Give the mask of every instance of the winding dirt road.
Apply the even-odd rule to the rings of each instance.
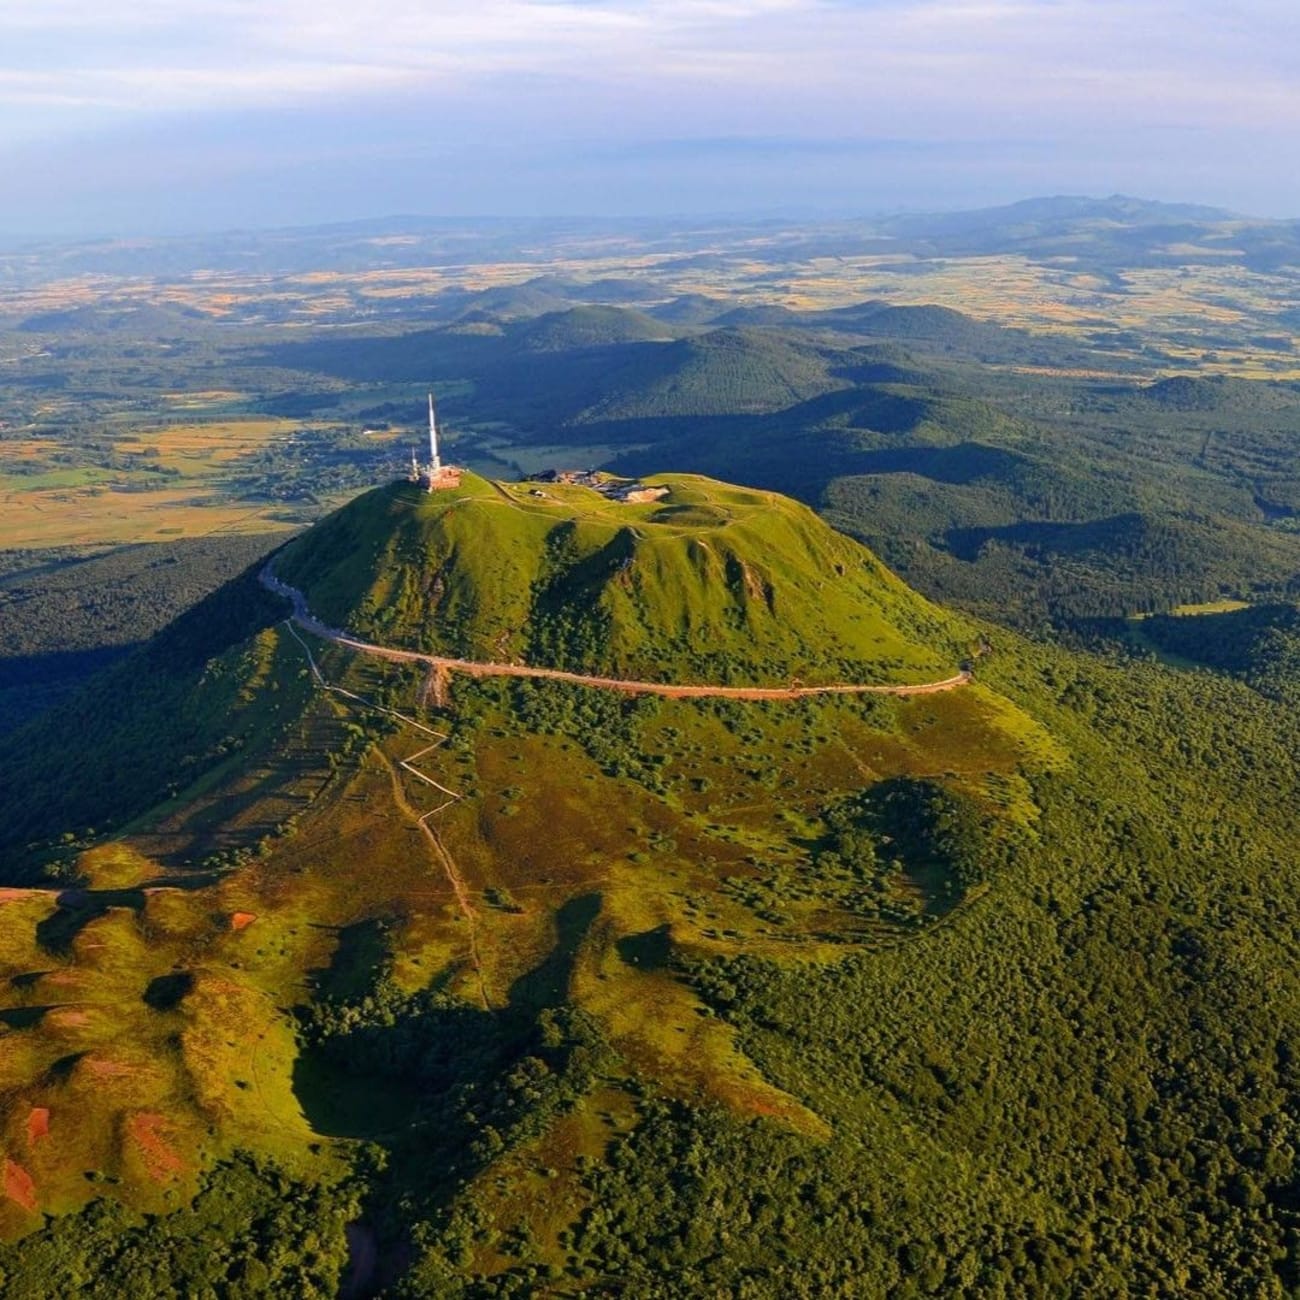
[[[904,697],[935,694],[970,684],[973,674],[967,669],[940,681],[907,685],[840,684],[778,687],[752,687],[659,683],[605,677],[525,665],[469,660],[392,648],[367,642],[343,630],[327,627],[311,613],[302,592],[276,578],[269,563],[259,575],[263,586],[292,603],[294,623],[314,635],[357,652],[395,662],[417,662],[427,665],[434,674],[459,673],[474,677],[508,677],[553,680],[632,695],[655,695],[672,698],[721,698],[743,700],[780,700],[822,695],[878,695]]]

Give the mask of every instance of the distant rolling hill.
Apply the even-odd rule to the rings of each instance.
[[[723,299],[702,294],[689,294],[676,297],[666,302],[647,308],[650,314],[661,320],[675,324],[697,325],[715,322],[728,308],[727,302]]]
[[[489,314],[505,319],[524,319],[590,305],[653,303],[664,297],[662,292],[652,281],[627,277],[610,277],[589,281],[554,275],[542,275],[517,283],[499,285],[475,291],[456,289],[440,294],[438,301],[442,314],[458,316]]]
[[[486,427],[489,456],[501,456],[500,442],[571,449],[559,454],[586,462],[587,453],[634,474],[670,465],[796,494],[887,554],[889,561],[934,594],[1025,622],[1108,616],[1224,594],[1283,594],[1300,564],[1300,481],[1289,448],[1300,427],[1296,385],[1188,374],[1127,381],[1118,365],[1072,343],[979,322],[951,309],[870,301],[828,312],[795,312],[785,307],[723,312],[701,326],[715,305],[696,296],[678,304],[678,321],[662,318],[671,303],[645,311],[593,303],[521,319],[477,318],[472,334],[456,326],[385,338],[324,340],[275,348],[267,359],[356,381],[424,383],[456,378],[462,386],[444,405],[453,425]],[[1144,541],[1133,544],[1118,519],[1140,519]],[[726,319],[780,323],[717,324]]]
[[[599,305],[584,305],[542,315],[509,330],[507,337],[518,347],[531,352],[556,352],[633,343],[673,340],[680,332],[646,313]]]
[[[879,228],[896,238],[899,248],[924,257],[1016,254],[1037,259],[1068,257],[1079,267],[1108,271],[1125,267],[1239,263],[1264,272],[1295,261],[1300,254],[1295,223],[1242,218],[1224,210],[1199,205],[1162,203],[1116,195],[1108,198],[1070,197],[1032,199],[1001,207],[955,213],[902,215],[884,220]]]
[[[1120,195],[1097,197],[1064,195],[1032,198],[1001,206],[940,214],[908,214],[886,219],[882,224],[889,229],[912,236],[958,236],[978,231],[1008,239],[1027,234],[1045,226],[1069,227],[1079,223],[1107,223],[1113,226],[1159,226],[1174,222],[1200,222],[1217,223],[1232,219],[1234,214],[1219,208],[1196,204],[1168,203]]]
[[[120,333],[127,336],[160,337],[190,334],[202,323],[211,321],[211,316],[195,308],[150,303],[122,302],[70,308],[39,313],[23,318],[16,327],[26,333],[63,335],[79,333],[97,335]]]
[[[353,380],[434,377],[441,373],[474,375],[489,402],[501,384],[510,384],[514,351],[553,353],[556,370],[545,379],[547,388],[564,389],[563,354],[605,348],[601,400],[617,407],[624,389],[641,381],[638,366],[645,356],[617,350],[647,341],[680,340],[677,349],[655,363],[667,367],[719,366],[736,373],[720,375],[720,395],[704,404],[696,390],[709,384],[688,378],[661,394],[659,408],[639,401],[646,414],[663,416],[721,409],[725,402],[768,404],[767,387],[773,382],[789,384],[789,402],[809,396],[803,374],[842,362],[854,335],[878,345],[893,340],[915,352],[934,351],[1000,361],[1079,357],[1077,348],[972,319],[945,307],[895,307],[875,302],[828,312],[796,312],[783,308],[713,310],[725,306],[696,296],[644,310],[591,303],[573,305],[529,285],[518,287],[534,309],[520,314],[479,304],[451,325],[392,335],[280,344],[262,354],[266,360],[290,368],[311,369]],[[494,329],[466,332],[465,323],[494,324]],[[742,386],[736,382],[749,369],[754,373]],[[685,395],[690,409],[677,404]]]
[[[451,300],[460,314],[488,314],[506,318],[525,318],[565,310],[573,305],[573,300],[563,284],[545,276],[522,284],[499,286],[472,293],[455,295]]]
[[[835,375],[835,367],[850,360],[845,354],[794,337],[747,330],[716,330],[652,352],[642,351],[612,371],[609,387],[571,417],[577,423],[684,416],[745,413],[783,409],[847,383]]]
[[[939,306],[896,306],[879,303],[866,303],[861,305],[818,314],[817,322],[850,332],[908,342],[923,342],[943,345],[976,356],[981,349],[1003,347],[1016,333],[995,324],[979,322],[953,309]]]
[[[1197,204],[1163,203],[1117,195],[1039,197],[1003,206],[959,212],[901,213],[870,220],[828,221],[795,227],[771,222],[554,221],[460,220],[400,216],[312,227],[131,240],[99,239],[63,247],[40,238],[14,241],[0,254],[21,276],[42,279],[85,274],[182,275],[211,271],[279,275],[327,270],[346,274],[446,265],[563,262],[563,274],[533,276],[533,287],[518,295],[518,286],[492,286],[485,301],[512,314],[527,315],[581,301],[654,302],[643,275],[599,276],[585,282],[571,270],[574,257],[616,247],[629,254],[667,254],[658,269],[726,272],[736,260],[751,257],[756,242],[787,258],[902,253],[922,258],[1013,255],[1041,259],[1071,257],[1077,267],[1109,271],[1145,264],[1244,264],[1266,271],[1298,264],[1297,222],[1244,216]],[[446,295],[442,309],[473,308],[469,294]]]

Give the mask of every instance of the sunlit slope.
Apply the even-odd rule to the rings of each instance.
[[[619,1153],[652,1135],[663,1107],[819,1156],[845,1133],[892,1126],[888,1111],[855,1113],[762,1053],[716,1007],[717,973],[745,959],[782,978],[818,978],[953,934],[1016,888],[1018,855],[1041,834],[1036,784],[1067,769],[1070,757],[1030,715],[982,683],[919,698],[841,695],[757,701],[639,697],[558,682],[453,677],[436,697],[422,665],[387,660],[294,628],[252,571],[228,585],[7,751],[16,778],[0,808],[38,850],[17,849],[0,895],[1,1162],[0,1227],[0,1267],[17,1296],[53,1295],[40,1261],[88,1258],[125,1293],[123,1265],[98,1260],[83,1225],[111,1212],[137,1232],[146,1214],[193,1226],[208,1196],[255,1159],[263,1183],[326,1201],[312,1255],[334,1294],[356,1197],[374,1203],[381,1252],[412,1263],[404,1295],[449,1295],[437,1221],[469,1214],[498,1225],[458,1255],[452,1273],[497,1278],[515,1269],[523,1233],[543,1266],[595,1279],[608,1270],[570,1248]],[[638,676],[722,675],[724,656],[760,647],[748,670],[762,680],[795,675],[799,653],[828,676],[874,673],[921,681],[953,672],[965,629],[909,592],[869,555],[788,500],[675,477],[666,503],[619,507],[588,491],[469,480],[460,493],[428,497],[402,486],[376,491],[296,541],[275,562],[322,618],[389,644],[431,644],[480,658],[569,657],[585,664],[627,662]],[[886,1167],[892,1180],[951,1180],[960,1161],[923,1133]],[[261,1240],[244,1192],[214,1240]]]
[[[661,475],[650,480],[670,489],[658,503],[621,505],[585,487],[497,484],[469,475],[460,491],[427,495],[401,483],[362,496],[291,544],[275,564],[278,576],[302,589],[319,618],[384,644],[481,660],[510,661],[660,681],[709,681],[745,684],[931,680],[954,673],[970,639],[964,626],[904,586],[863,546],[833,531],[806,507],[776,494],[752,491],[693,476]]]
[[[548,1239],[570,1229],[583,1175],[570,1150],[601,1154],[611,1131],[635,1132],[641,1089],[824,1142],[829,1121],[791,1087],[777,1087],[684,975],[687,965],[757,953],[776,963],[820,965],[920,936],[982,896],[988,882],[928,852],[910,867],[808,846],[839,843],[842,807],[868,785],[931,791],[937,772],[974,816],[990,861],[1000,861],[1038,815],[1024,775],[1058,765],[1051,737],[983,685],[916,699],[832,697],[766,704],[631,697],[559,683],[455,680],[435,710],[420,665],[391,663],[292,629],[251,570],[171,625],[84,694],[0,749],[17,778],[0,799],[10,837],[0,868],[0,887],[0,1033],[6,1045],[0,1113],[0,1240],[24,1235],[104,1194],[138,1215],[186,1205],[241,1150],[313,1186],[331,1186],[364,1141],[383,1141],[430,1206],[526,1181],[515,1164],[546,1159],[560,1172],[539,1203]],[[724,675],[721,646],[760,645],[755,677],[789,675],[820,633],[834,645],[818,662],[825,674],[898,671],[913,680],[951,673],[962,630],[797,504],[696,479],[674,478],[666,505],[618,506],[587,490],[499,486],[470,478],[462,492],[430,498],[401,486],[377,491],[307,534],[276,561],[323,617],[390,643],[431,643],[483,657],[560,654],[673,679],[686,667]],[[352,1006],[387,1001],[457,1067],[431,1076],[374,1069],[390,1045]],[[540,1051],[565,1091],[540,1109],[512,1097],[462,1126],[463,1104]],[[503,1132],[500,1151],[469,1150],[477,1128]],[[463,1172],[429,1183],[423,1170],[455,1163]],[[484,1272],[504,1266],[484,1245]]]

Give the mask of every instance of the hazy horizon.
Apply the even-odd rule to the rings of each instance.
[[[1280,218],[1300,211],[1300,177],[1291,164],[1300,116],[1300,15],[1277,0],[1259,0],[1229,15],[1207,9],[1202,0],[1160,0],[1138,7],[1102,0],[492,0],[473,7],[374,0],[361,12],[339,0],[197,0],[180,11],[161,0],[9,0],[0,16],[0,162],[12,185],[0,226],[8,234],[72,237],[108,232],[162,234],[326,224],[409,212],[448,217],[783,215],[816,218],[987,207],[1033,195],[1126,193]]]
[[[522,214],[487,212],[456,214],[406,211],[380,212],[321,220],[165,227],[58,229],[39,231],[0,226],[0,244],[9,249],[139,240],[177,241],[301,234],[362,227],[391,230],[403,225],[473,229],[484,235],[492,225],[512,234],[533,225],[550,234],[567,225],[641,234],[659,227],[668,232],[687,233],[713,225],[737,228],[789,225],[795,227],[870,225],[895,218],[977,214],[1054,201],[1077,201],[1101,204],[1115,200],[1162,206],[1222,212],[1227,218],[1263,222],[1300,220],[1289,214],[1258,214],[1205,203],[1194,197],[1153,198],[1145,194],[1023,194],[999,202],[882,208],[872,211],[821,212],[794,208],[784,211],[717,211],[603,214],[584,211]]]

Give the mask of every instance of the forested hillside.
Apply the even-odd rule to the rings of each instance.
[[[107,666],[275,546],[280,539],[256,534],[120,548],[90,559],[61,550],[8,552],[0,558],[0,735],[38,714],[82,685],[91,674]]]
[[[683,468],[796,495],[865,541],[927,593],[1018,626],[1043,629],[1219,598],[1285,595],[1300,561],[1294,518],[1300,505],[1291,448],[1300,427],[1300,397],[1295,384],[1182,373],[1148,380],[1107,350],[979,322],[952,310],[868,303],[821,313],[759,308],[724,313],[701,325],[694,310],[672,325],[679,337],[649,341],[644,311],[607,307],[502,320],[496,333],[466,333],[463,322],[397,338],[286,345],[274,355],[277,364],[368,383],[472,375],[473,390],[452,390],[446,407],[457,424],[494,429],[461,441],[465,456],[490,455],[495,466],[545,464],[548,448],[580,465],[597,463],[631,475]]]

